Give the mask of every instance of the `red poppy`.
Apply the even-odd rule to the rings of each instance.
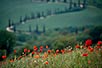
[[[12,58],[10,61],[11,63],[15,61],[13,60]]]
[[[36,53],[33,51],[32,54],[33,55]]]
[[[91,52],[93,52],[94,49],[92,47],[88,46],[88,50]]]
[[[14,54],[15,53],[18,51],[14,50]]]
[[[97,45],[96,48],[98,48],[98,49],[102,47],[99,45]]]
[[[44,51],[42,50],[44,49],[40,49],[40,52]]]
[[[28,50],[28,54],[30,51],[31,50]]]
[[[48,60],[47,62],[46,60],[45,64],[49,64]]]
[[[44,51],[43,50],[43,46],[40,46],[40,52]]]
[[[43,46],[40,46],[40,49],[43,49]]]
[[[48,45],[46,45],[46,49],[48,49]]]
[[[92,41],[93,40],[89,39],[85,41],[85,45],[87,46],[91,46],[92,45]]]
[[[59,53],[59,50],[57,48],[56,53]]]
[[[25,48],[24,50],[25,54],[27,52],[27,48]]]
[[[2,59],[6,59],[6,55],[4,55],[3,54]]]
[[[91,62],[91,60],[88,60],[88,64],[92,63]]]
[[[46,51],[49,53],[51,53],[51,50]]]
[[[88,53],[85,53],[81,55],[87,57],[88,55]]]
[[[76,45],[75,48],[80,48],[80,46],[78,45]]]
[[[61,50],[61,53],[64,54],[65,52],[65,50]]]
[[[34,48],[34,51],[37,51],[38,50],[37,46],[32,47]]]
[[[102,45],[102,41],[98,41],[97,45]]]

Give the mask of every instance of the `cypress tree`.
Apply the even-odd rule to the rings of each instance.
[[[46,28],[44,24],[43,26],[43,33],[47,32],[46,31]]]
[[[78,7],[80,7],[80,0],[78,0]]]
[[[86,0],[83,0],[83,8],[86,8]]]
[[[8,27],[12,26],[11,25],[11,20],[9,18],[8,23]]]
[[[31,25],[29,25],[29,32],[32,32]]]
[[[70,0],[69,5],[69,9],[72,9],[72,0]]]
[[[67,3],[67,0],[62,1],[65,3]]]

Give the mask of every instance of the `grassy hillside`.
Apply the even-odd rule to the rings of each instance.
[[[44,23],[48,29],[53,28],[60,27],[64,28],[63,27],[73,26],[77,26],[92,25],[102,25],[102,13],[101,12],[102,10],[92,6],[89,6],[88,8],[82,11],[69,13],[58,15],[48,17],[44,19],[40,19],[32,20],[29,21],[25,24],[23,24],[17,27],[17,29],[22,30],[28,30],[29,25],[33,26],[32,27],[32,29],[35,29],[36,24],[40,24],[39,25],[41,29]]]

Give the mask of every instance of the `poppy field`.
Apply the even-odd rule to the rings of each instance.
[[[33,47],[33,51],[27,48],[24,48],[23,53],[22,51],[22,55],[17,57],[16,54],[17,50],[14,50],[14,57],[10,59],[6,59],[7,57],[8,56],[4,55],[3,54],[2,59],[5,61],[1,63],[3,63],[2,68],[102,68],[102,41],[98,41],[94,46],[93,43],[91,39],[87,39],[84,43],[85,44],[76,44],[74,48],[70,47],[72,46],[65,47],[67,48],[61,49],[62,50],[56,49],[57,50],[50,49],[48,45],[45,46],[47,47],[40,46],[40,48],[38,48],[35,44]]]

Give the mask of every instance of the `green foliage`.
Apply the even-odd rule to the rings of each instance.
[[[0,32],[0,49],[6,49],[7,51],[7,55],[10,51],[11,52],[12,49],[15,44],[16,40],[16,36],[12,33],[2,30]]]
[[[1,57],[6,54],[6,50],[0,50],[0,61],[3,59]]]
[[[102,26],[97,26],[95,27],[91,29],[90,28],[89,34],[92,38],[95,43],[99,40],[102,40],[100,37],[102,33]]]
[[[51,45],[54,50],[58,49],[62,49],[68,46],[70,46],[74,47],[74,46],[76,43],[75,37],[73,36],[71,37],[67,36],[69,37],[66,36],[62,37],[61,35],[61,37],[53,39],[53,43]]]

